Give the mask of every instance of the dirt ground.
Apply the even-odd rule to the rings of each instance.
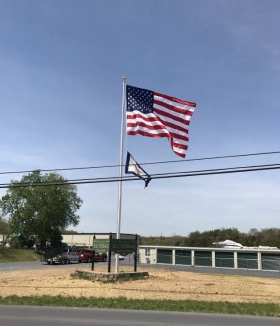
[[[187,299],[205,301],[253,302],[276,303],[280,304],[280,279],[274,279],[251,277],[224,275],[218,275],[176,271],[171,271],[149,268],[147,269],[139,268],[138,271],[149,271],[149,278],[143,280],[139,280],[117,283],[104,283],[96,281],[94,282],[87,280],[74,278],[69,275],[75,272],[78,266],[73,266],[65,268],[61,268],[38,270],[4,272],[0,273],[0,295],[3,297],[10,295],[26,296],[29,295],[51,295],[97,297],[117,297],[121,296],[129,298],[142,299]],[[96,264],[95,271],[106,271],[106,266],[99,266]],[[132,267],[121,266],[120,271],[132,271]],[[90,270],[89,265],[82,265],[78,269]]]

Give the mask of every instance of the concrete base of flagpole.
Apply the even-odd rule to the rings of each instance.
[[[99,281],[114,280],[116,281],[128,277],[132,279],[134,278],[136,279],[140,277],[146,278],[150,276],[148,272],[123,272],[115,273],[99,272],[77,269],[76,272],[79,276],[80,275],[88,276],[90,280],[95,281]]]

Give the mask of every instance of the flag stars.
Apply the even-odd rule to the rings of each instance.
[[[136,88],[131,86],[127,86],[127,111],[130,111],[137,110],[145,114],[152,113],[153,111],[153,100],[154,94],[152,91]]]

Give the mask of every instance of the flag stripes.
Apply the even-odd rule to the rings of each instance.
[[[145,136],[158,138],[165,137],[169,139],[172,148],[175,153],[181,157],[185,157],[189,142],[188,133],[189,123],[195,109],[196,104],[192,102],[180,100],[170,96],[159,93],[130,86],[127,86],[127,135],[135,135],[139,134]]]

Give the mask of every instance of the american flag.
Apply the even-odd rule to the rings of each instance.
[[[178,99],[174,97],[162,94],[156,92],[127,85],[126,87],[127,119],[127,135],[134,135],[139,134],[144,136],[160,138],[166,136],[169,140],[174,153],[183,158],[185,158],[188,147],[189,140],[188,135],[188,131],[190,120],[196,106],[195,103]]]

